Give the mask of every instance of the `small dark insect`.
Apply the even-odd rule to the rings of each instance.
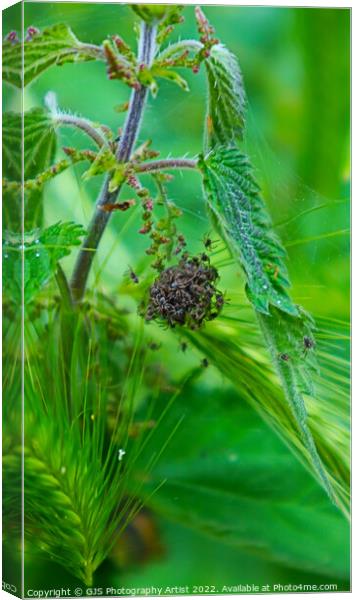
[[[303,355],[305,358],[309,350],[311,350],[315,347],[315,343],[313,339],[312,339],[308,336],[304,336],[303,340],[304,346],[304,351]]]
[[[218,294],[216,297],[216,304],[217,308],[221,309],[224,303],[224,299],[223,295]]]
[[[207,368],[209,366],[209,362],[207,358],[203,358],[201,362],[201,366],[205,368]]]
[[[305,336],[303,340],[304,342],[304,348],[308,350],[311,349],[315,347],[315,343],[314,340],[307,336]]]
[[[186,243],[184,236],[181,234],[179,234],[177,238],[178,243],[176,248],[174,252],[175,255],[178,255],[187,244]]]
[[[209,257],[206,255],[208,254],[202,253],[201,257],[202,261],[206,262],[209,261]]]
[[[182,352],[186,352],[188,346],[186,342],[181,342],[180,347],[180,348]]]
[[[161,348],[161,344],[159,343],[154,342],[150,342],[148,345],[149,347],[152,351],[156,351],[160,349]]]
[[[210,250],[212,248],[212,244],[213,244],[212,240],[207,236],[207,238],[206,236],[204,240],[203,244],[204,242],[204,247],[208,250]]]
[[[283,361],[288,362],[290,359],[289,355],[286,353],[282,353],[281,355],[280,353],[279,359]]]
[[[139,283],[139,279],[135,273],[130,267],[129,270],[129,274],[130,278],[133,282],[137,284]]]

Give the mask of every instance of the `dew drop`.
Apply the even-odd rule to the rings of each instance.
[[[40,252],[36,252],[35,256],[38,257],[40,257]]]

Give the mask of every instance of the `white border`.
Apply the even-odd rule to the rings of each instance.
[[[200,5],[259,6],[293,7],[320,8],[353,8],[352,0],[348,1],[338,0],[317,0],[308,2],[305,0],[296,0],[292,2],[288,0],[272,1],[262,0],[258,1],[250,0],[242,0],[238,2],[230,0],[223,2],[215,0],[206,0],[203,2],[199,2],[192,0],[177,2],[165,2],[168,4],[175,3],[191,5],[202,4]],[[353,85],[354,81],[353,74],[353,67],[356,63],[355,58],[355,53],[356,47],[353,43],[353,30],[356,31],[357,15],[356,10],[351,10],[351,42],[352,76],[351,101],[353,101]],[[332,593],[303,594],[304,598],[309,597],[324,600],[329,600],[341,596],[342,592]],[[0,0],[0,5],[3,10],[17,3],[12,0]],[[105,0],[89,0],[89,3],[120,4],[127,4],[127,2],[115,1],[117,2],[109,2]],[[0,599],[4,599],[8,600],[15,597],[1,590],[0,593]],[[351,142],[352,160],[351,164],[353,175],[356,162],[353,152],[353,142]],[[288,600],[297,594],[279,594],[279,598],[283,600]],[[355,139],[355,124],[351,115],[351,128],[352,140]],[[262,596],[275,596],[275,594],[265,594],[263,595],[249,595],[250,598],[261,600]],[[354,265],[352,261],[352,266],[351,272],[352,278],[352,308],[354,295],[353,275]],[[197,596],[174,596],[178,600],[184,600],[188,598],[197,598]],[[53,2],[78,2],[82,0],[49,0]],[[357,243],[352,237],[352,260]],[[357,343],[352,334],[352,354]],[[151,4],[166,3],[154,0],[145,3]],[[356,562],[352,557],[352,566],[351,573],[353,573]],[[231,598],[236,596],[214,596],[214,598]],[[354,223],[354,214],[352,210],[352,228]],[[352,542],[354,539],[354,527],[352,527]],[[157,600],[157,597],[146,597],[150,600]],[[46,2],[46,0],[28,0],[39,2]],[[130,3],[141,3],[137,0],[134,0]],[[0,34],[2,39],[2,29],[0,24]],[[352,443],[352,459],[354,452],[354,448]],[[1,150],[0,152],[0,168],[1,166]],[[351,190],[351,201],[353,198],[353,194]],[[353,484],[352,486],[352,498],[353,496]],[[0,265],[0,276],[1,274],[1,263]],[[352,399],[353,397],[353,386],[352,388]],[[0,325],[1,323],[1,313],[0,315]]]

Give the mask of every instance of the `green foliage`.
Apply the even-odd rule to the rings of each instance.
[[[5,179],[5,196],[3,201],[6,225],[14,230],[20,229],[21,217],[21,190],[18,185],[11,185],[11,183],[21,184],[22,178],[22,127],[24,127],[24,180],[30,180],[34,178],[52,164],[56,149],[56,136],[53,122],[49,114],[43,108],[34,108],[24,113],[23,124],[21,114],[11,112],[3,114],[3,175]],[[31,228],[42,224],[42,196],[41,189],[35,189],[25,194],[25,228]]]
[[[134,12],[143,20],[148,23],[156,23],[164,20],[167,25],[173,23],[178,22],[183,7],[176,5],[171,6],[166,4],[132,4],[131,7]]]
[[[304,315],[301,321],[280,312],[273,318],[258,313],[258,322],[263,319],[263,324],[253,323],[244,305],[234,305],[225,309],[221,322],[212,323],[203,331],[185,334],[189,341],[207,357],[210,363],[234,385],[240,399],[248,403],[286,443],[312,473],[328,490],[330,495],[345,515],[349,510],[349,433],[348,410],[349,399],[348,384],[348,363],[328,354],[329,345],[324,337],[336,344],[342,336],[340,332],[333,332],[331,322],[324,327],[319,323],[320,333],[317,338],[318,356],[323,376],[316,373],[313,377],[316,389],[315,397],[302,395],[302,391],[311,386],[316,360],[311,349],[303,356],[303,335],[309,334],[312,338],[312,325],[310,319]],[[264,324],[271,335],[265,340],[272,356],[266,355],[262,347],[261,330]],[[282,349],[277,343],[290,350],[289,362],[282,361],[276,352]],[[277,379],[272,369],[271,362],[276,365],[283,387]],[[324,462],[323,468],[311,440],[311,435]],[[309,417],[305,415],[304,400],[307,404]],[[287,324],[291,333],[290,338],[286,333]],[[327,437],[325,431],[331,432]],[[289,369],[283,370],[288,365]]]
[[[54,126],[51,117],[45,109],[39,108],[34,108],[24,113],[24,180],[33,178],[47,167],[53,159],[56,147],[56,138]],[[3,136],[4,170],[4,174],[7,179],[15,181],[21,181],[21,166],[22,114],[14,113],[4,113]]]
[[[81,62],[101,58],[102,53],[100,48],[89,44],[81,43],[76,37],[68,26],[64,24],[59,24],[45,28],[42,32],[38,32],[33,35],[29,41],[25,41],[23,45],[24,49],[24,67],[23,80],[25,87],[43,72],[53,65],[60,66],[69,62]],[[3,47],[3,75],[4,81],[19,88],[22,86],[22,57],[21,44],[17,43],[13,44],[9,41],[5,41]]]
[[[205,61],[208,83],[208,110],[206,119],[206,143],[208,148],[220,145],[228,145],[242,139],[245,125],[245,114],[246,104],[245,91],[241,72],[237,58],[223,44],[217,44],[211,48],[209,58]]]
[[[103,146],[100,150],[91,164],[89,168],[83,175],[84,179],[88,179],[99,174],[111,171],[118,165],[114,155],[112,151],[107,147]]]
[[[289,284],[287,270],[283,260],[285,253],[278,239],[275,235],[247,157],[234,147],[226,149],[220,148],[214,150],[200,162],[208,204],[216,225],[226,240],[229,247],[242,268],[247,280],[246,292],[257,313],[259,322],[277,372],[281,380],[285,395],[294,416],[303,444],[308,451],[312,462],[330,496],[334,495],[308,426],[306,410],[302,392],[313,394],[310,373],[310,366],[304,355],[304,339],[310,340],[311,347],[308,351],[313,355],[312,323],[308,315],[297,307],[292,301],[286,291]]]
[[[270,315],[270,304],[292,315],[298,315],[298,311],[285,290],[289,285],[287,272],[284,262],[285,252],[273,231],[270,219],[260,195],[259,187],[252,174],[252,170],[247,157],[236,148],[226,148],[220,147],[210,153],[199,162],[204,180],[204,189],[209,207],[216,224],[234,255],[242,266],[247,280],[247,294],[257,311]]]
[[[139,66],[133,50],[116,34],[98,46],[80,43],[67,25],[53,26],[41,32],[33,31],[25,46],[25,80],[27,84],[52,65],[99,59],[107,64],[107,77],[126,82],[136,94],[146,87],[156,96],[160,76],[185,89],[197,90],[201,80],[194,76],[204,64],[208,79],[205,154],[199,161],[209,211],[225,243],[215,241],[203,249],[202,237],[208,232],[194,178],[182,177],[156,196],[153,183],[170,178],[156,168],[153,182],[146,160],[175,153],[169,131],[181,135],[181,150],[196,153],[200,147],[197,123],[202,112],[200,93],[193,94],[186,111],[184,100],[173,107],[179,116],[173,120],[169,97],[157,98],[158,120],[144,119],[143,131],[132,129],[134,119],[141,123],[126,95],[118,97],[117,81],[106,88],[97,71],[89,66],[88,82],[96,82],[89,100],[87,88],[78,91],[81,106],[95,107],[100,124],[108,116],[110,129],[64,113],[56,113],[92,137],[101,150],[64,149],[68,159],[55,161],[55,117],[38,108],[25,114],[25,240],[10,210],[20,218],[21,173],[20,166],[21,117],[10,113],[4,126],[5,181],[4,308],[6,355],[4,363],[6,392],[4,457],[5,521],[9,545],[17,547],[21,485],[20,387],[21,379],[21,273],[23,256],[25,273],[25,352],[26,396],[25,427],[26,573],[33,580],[32,562],[48,565],[58,581],[60,565],[89,586],[95,572],[117,543],[116,552],[123,553],[121,534],[143,504],[150,507],[156,517],[170,520],[178,537],[182,526],[198,531],[199,577],[207,577],[200,547],[217,552],[217,566],[208,576],[224,578],[226,549],[241,577],[246,575],[239,557],[260,556],[260,579],[278,573],[309,582],[319,577],[348,581],[348,525],[344,518],[349,508],[349,364],[346,351],[349,332],[343,323],[317,319],[317,329],[311,317],[290,298],[285,252],[274,231],[247,157],[234,144],[243,140],[246,106],[244,86],[237,58],[213,37],[214,30],[200,9],[195,12],[201,40],[176,41],[160,53],[159,47],[181,20],[181,7],[164,5],[119,6],[114,26],[113,7],[92,7],[94,18],[86,19],[82,34],[101,40],[126,19],[119,16],[131,9],[155,30],[158,53],[151,66]],[[110,197],[105,210],[96,212],[104,222],[117,207],[117,191],[135,193],[143,209],[129,215],[114,211],[112,236],[104,236],[84,303],[75,303],[67,279],[67,262],[58,262],[80,243],[85,231],[73,223],[61,222],[44,229],[42,222],[43,184],[79,160],[90,163],[83,180],[103,174]],[[168,329],[144,322],[136,312],[155,277],[151,268],[156,238],[160,244],[164,264],[177,263],[185,250],[217,269],[224,292],[224,309],[200,330]],[[271,165],[265,156],[259,169],[267,188],[275,194],[277,215],[292,248],[293,278],[304,290],[297,288],[295,298],[313,303],[328,292],[331,314],[336,314],[340,270],[318,260],[325,235],[315,236],[311,195],[298,213],[292,184],[282,197],[274,186],[284,172],[280,165]],[[299,146],[300,125],[287,141],[273,122],[279,68],[286,60],[274,61],[259,80],[259,59],[281,39],[281,17],[253,35],[244,10],[240,18],[253,42],[244,55],[251,99],[257,88],[261,96],[252,105],[260,123],[270,117],[276,141]],[[62,203],[45,205],[49,223],[61,218],[78,220],[74,213],[92,207],[97,182],[91,182],[76,203],[78,173],[52,185],[53,195]],[[20,43],[5,41],[5,81],[20,86]],[[236,43],[236,21],[219,9],[208,7],[231,49]],[[118,164],[117,127],[121,147],[127,124],[142,145],[128,153],[128,162]],[[183,564],[175,561],[176,535],[158,565],[169,579]],[[129,573],[115,569],[108,560],[102,572],[95,573],[95,585],[110,575],[122,586]],[[302,242],[316,239],[316,262],[299,261]],[[293,120],[299,102],[289,78],[291,97],[280,109]],[[128,119],[119,123],[107,107],[123,100]],[[61,96],[68,89],[67,69],[55,71]],[[175,224],[161,215],[176,197],[181,210],[174,209]],[[45,79],[31,88],[32,99],[43,102]],[[91,224],[82,254],[91,262],[87,240],[102,236]],[[247,143],[257,161],[261,148],[251,133]],[[147,138],[155,122],[155,150],[147,152]],[[27,22],[36,22],[37,6],[29,2]],[[136,563],[134,580],[149,579],[148,566],[140,573]],[[127,532],[141,546],[134,522]],[[319,270],[326,269],[325,287],[319,286]],[[58,288],[42,289],[55,275]],[[255,314],[244,299],[243,280]],[[120,448],[127,450],[123,463],[117,461]],[[334,506],[321,488],[321,482],[338,506]],[[175,70],[186,66],[187,81]],[[183,562],[196,550],[186,547]],[[27,198],[33,195],[35,218]],[[328,119],[318,124],[328,133]],[[186,30],[195,28],[193,14]],[[236,278],[237,263],[244,277]]]
[[[178,86],[185,91],[189,91],[189,87],[187,81],[174,70],[158,66],[154,66],[151,70],[151,76],[165,79],[174,83]]]
[[[4,289],[6,298],[15,303],[21,302],[22,283],[24,287],[24,303],[30,302],[55,273],[58,261],[69,254],[72,248],[80,244],[80,240],[85,232],[81,226],[74,223],[57,223],[45,229],[26,232],[24,240],[24,246],[22,250],[22,238],[20,234],[14,234],[5,231],[5,237],[3,253],[3,271]],[[24,256],[24,280],[22,280],[22,256]]]
[[[270,315],[257,314],[266,343],[271,354],[272,360],[283,386],[284,393],[296,421],[302,443],[309,452],[310,459],[326,490],[333,500],[335,496],[325,468],[321,461],[307,421],[308,416],[304,400],[303,393],[313,395],[312,382],[309,367],[310,360],[304,354],[304,339],[313,340],[311,326],[311,319],[304,313],[300,311],[300,318],[293,317],[273,308]],[[311,348],[305,352],[311,354]]]
[[[116,440],[106,444],[108,395],[103,394],[102,383],[94,374],[99,358],[94,349],[94,341],[100,334],[100,327],[91,332],[88,316],[65,310],[56,313],[46,312],[51,324],[45,336],[42,326],[38,322],[41,338],[31,328],[31,324],[26,318],[26,350],[25,375],[27,379],[25,420],[26,438],[24,453],[25,473],[25,529],[26,543],[36,555],[46,553],[51,559],[64,566],[85,583],[91,586],[93,573],[111,548],[114,536],[119,534],[132,512],[136,510],[137,501],[125,497],[125,472],[118,458],[118,447],[125,444],[131,416],[130,401],[127,414],[116,415]],[[4,461],[5,478],[12,484],[6,490],[7,507],[13,505],[11,501],[21,485],[21,478],[16,476],[21,470],[21,447],[12,446],[7,449]],[[55,234],[54,230],[46,234],[49,241]],[[5,518],[12,520],[14,515],[5,513]]]
[[[295,569],[337,578],[347,577],[348,550],[346,544],[348,525],[345,519],[331,503],[318,485],[277,437],[246,404],[237,402],[234,393],[230,388],[205,390],[202,378],[193,385],[189,386],[172,407],[163,426],[153,438],[148,451],[165,438],[173,424],[184,414],[184,420],[167,451],[153,471],[149,485],[153,486],[163,479],[168,481],[149,501],[149,505],[169,519],[206,534],[211,545],[219,541],[249,553],[262,556],[267,560]],[[157,409],[158,414],[165,402],[163,398]],[[220,415],[219,428],[216,421],[216,414]]]

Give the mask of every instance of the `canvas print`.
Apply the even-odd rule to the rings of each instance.
[[[349,555],[349,385],[350,9],[261,7],[25,1],[3,11],[3,531],[3,589],[19,597],[120,597],[345,591],[350,590]]]

